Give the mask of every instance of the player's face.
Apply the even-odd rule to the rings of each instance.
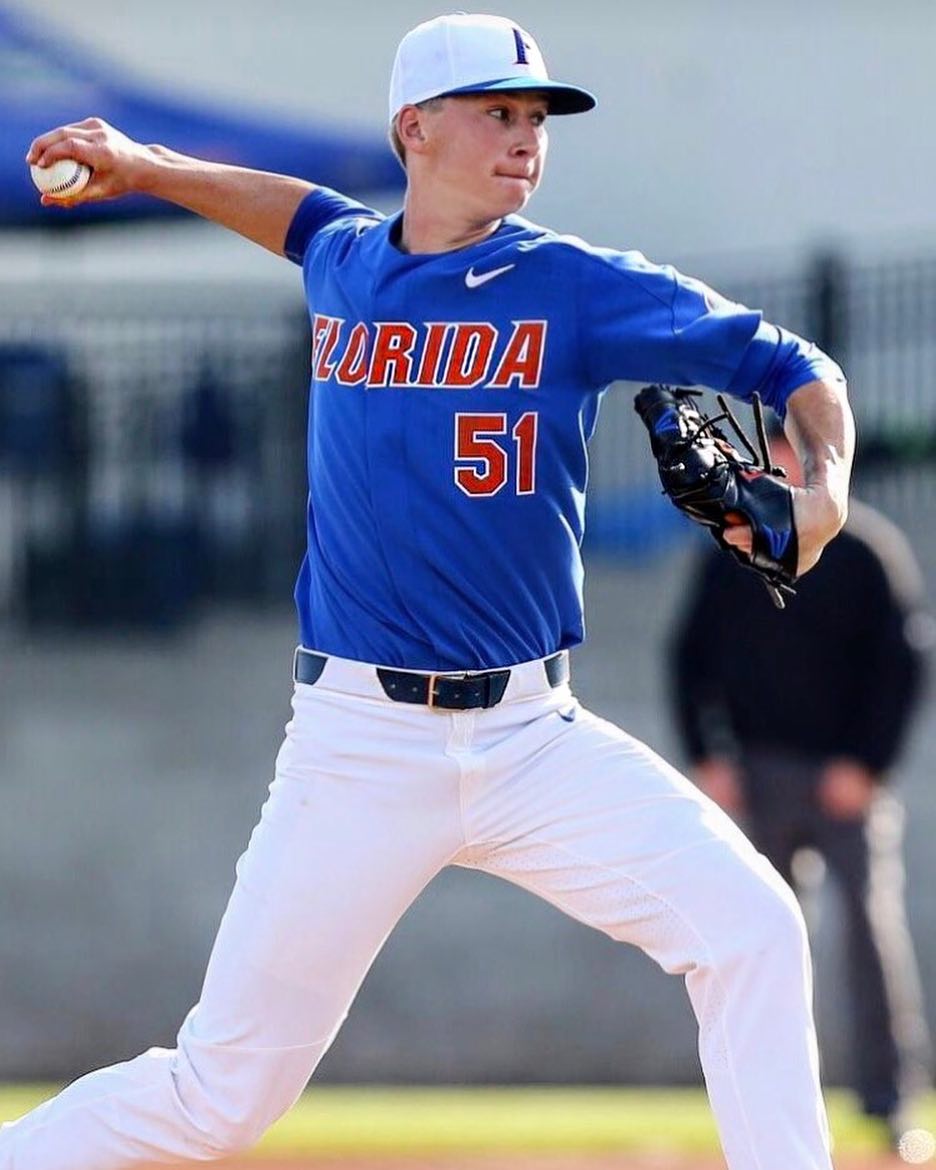
[[[427,130],[432,135],[432,176],[444,186],[448,197],[456,199],[473,214],[494,219],[522,209],[540,182],[548,144],[545,124],[548,108],[546,98],[534,92],[463,95],[446,99],[432,115]]]

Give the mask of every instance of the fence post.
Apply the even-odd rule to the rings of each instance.
[[[818,346],[840,362],[844,362],[848,339],[847,265],[842,255],[837,251],[826,250],[815,254],[809,269],[810,301],[810,324],[812,336]]]

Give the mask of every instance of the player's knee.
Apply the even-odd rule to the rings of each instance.
[[[188,1147],[190,1160],[211,1161],[242,1153],[254,1145],[271,1125],[290,1108],[304,1084],[284,1083],[284,1077],[273,1073],[267,1077],[251,1072],[249,1058],[241,1074],[229,1067],[224,1075],[202,1062],[197,1070],[182,1057],[177,1067],[175,1082],[178,1110],[188,1129]]]
[[[782,970],[788,977],[792,965],[800,965],[808,954],[805,923],[794,893],[766,860],[752,853],[743,865],[721,875],[713,897],[700,921],[705,922],[701,937],[703,946],[700,966],[717,968],[727,977],[743,977],[743,972]]]
[[[801,967],[808,957],[808,944],[805,921],[800,907],[792,890],[775,872],[765,867],[751,885],[744,903],[744,922],[737,936],[746,942],[746,949],[751,959],[763,961],[764,965],[776,965],[777,969],[791,965]]]
[[[204,1105],[196,1112],[188,1110],[187,1119],[190,1128],[188,1144],[189,1158],[194,1161],[215,1161],[242,1153],[254,1146],[275,1119],[260,1115],[250,1103],[228,1098],[224,1100],[213,1100],[209,1106]]]
[[[243,1153],[255,1145],[268,1127],[267,1122],[260,1122],[248,1113],[227,1115],[218,1114],[212,1118],[209,1127],[200,1129],[201,1145],[201,1159],[208,1161],[217,1160]]]

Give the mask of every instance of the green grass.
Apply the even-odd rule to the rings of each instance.
[[[307,1094],[266,1136],[257,1152],[292,1155],[359,1154],[402,1155],[416,1153],[576,1151],[668,1151],[706,1154],[718,1151],[715,1128],[703,1092],[693,1089],[593,1088],[586,1087],[358,1088],[320,1086]],[[850,1094],[833,1090],[827,1097],[837,1152],[856,1152],[879,1149],[879,1140],[857,1111]],[[0,1086],[0,1119],[11,1119],[42,1101],[55,1090],[50,1086]],[[936,1131],[936,1094],[930,1094],[921,1104],[914,1122]]]

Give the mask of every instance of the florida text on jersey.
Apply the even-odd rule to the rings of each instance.
[[[755,390],[781,413],[792,390],[827,370],[829,362],[810,345],[671,268],[654,265],[638,253],[597,248],[509,215],[491,236],[475,246],[439,254],[406,254],[396,244],[401,216],[387,218],[328,189],[318,188],[303,201],[289,230],[285,251],[302,267],[312,327],[312,394],[308,440],[309,473],[308,548],[296,588],[302,644],[339,656],[416,669],[484,669],[539,658],[582,641],[582,554],[588,440],[595,426],[602,394],[616,380],[705,386],[747,398]]]

